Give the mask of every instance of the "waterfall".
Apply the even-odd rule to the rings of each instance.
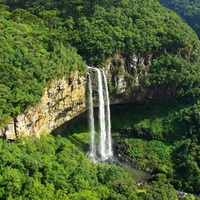
[[[89,71],[91,70],[91,71],[95,72],[95,76],[97,76],[97,84],[98,96],[99,112],[98,116],[99,126],[99,137],[98,152],[95,151],[97,151],[95,141],[94,119],[93,108],[92,83],[90,75],[88,77],[88,85],[90,85],[89,89],[89,115],[91,138],[91,146],[89,155],[90,155],[91,160],[99,160],[104,161],[110,158],[112,158],[113,154],[112,149],[111,128],[110,115],[110,106],[109,95],[106,77],[104,71],[101,69],[88,67]],[[100,158],[96,157],[100,155]]]
[[[93,103],[93,98],[92,91],[93,91],[92,87],[91,76],[89,72],[88,75],[88,97],[89,113],[89,124],[91,135],[91,140],[90,151],[89,156],[91,160],[95,161],[96,154],[95,137],[95,131],[94,120]]]
[[[99,119],[100,133],[100,137],[99,152],[101,156],[102,160],[106,160],[107,159],[106,152],[106,129],[105,116],[104,101],[103,86],[101,70],[100,69],[96,69],[97,73],[98,84],[98,88],[99,104]]]
[[[106,96],[105,100],[106,110],[106,123],[107,131],[106,129],[107,133],[107,152],[106,152],[108,156],[108,157],[112,157],[113,156],[112,147],[111,131],[111,127],[110,114],[110,107],[109,94],[108,90],[107,81],[104,71],[102,70],[103,77],[105,88],[105,92]]]

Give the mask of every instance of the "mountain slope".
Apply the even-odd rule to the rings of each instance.
[[[200,182],[199,184],[200,171],[199,160],[200,156],[199,135],[200,120],[199,113],[200,83],[199,79],[200,73],[200,49],[198,37],[195,33],[178,15],[162,6],[156,0],[138,0],[86,1],[80,0],[58,1],[54,0],[44,1],[25,1],[17,0],[13,2],[8,0],[0,0],[4,5],[0,5],[0,36],[1,40],[0,45],[0,122],[2,126],[8,122],[10,117],[14,117],[27,108],[35,104],[40,100],[45,86],[49,86],[51,80],[64,76],[68,76],[71,71],[78,70],[86,74],[86,63],[92,66],[102,67],[107,59],[117,53],[127,59],[135,53],[142,56],[151,58],[146,65],[147,73],[142,72],[140,63],[136,63],[136,67],[143,80],[141,87],[152,87],[165,86],[171,90],[175,91],[174,102],[181,107],[166,118],[145,119],[140,125],[153,130],[138,134],[145,134],[149,133],[148,138],[172,142],[168,137],[173,135],[174,143],[170,143],[173,148],[173,163],[172,170],[159,169],[163,174],[157,178],[166,178],[167,189],[171,190],[171,184],[168,188],[168,179],[179,189],[199,194]],[[4,153],[4,145],[8,150],[9,160],[6,155],[2,157],[4,165],[1,172],[1,185],[3,197],[8,198],[12,195],[8,191],[12,189],[14,195],[20,196],[24,188],[34,185],[33,189],[44,188],[48,191],[50,187],[55,194],[57,188],[64,190],[64,195],[68,194],[73,195],[73,191],[80,192],[92,194],[91,189],[94,185],[98,186],[98,182],[94,181],[92,186],[77,176],[78,170],[73,174],[73,170],[67,173],[63,172],[66,176],[72,173],[69,181],[73,180],[76,184],[72,186],[65,185],[66,181],[59,181],[54,171],[47,172],[51,168],[65,170],[56,164],[52,166],[42,164],[37,160],[33,159],[34,156],[32,152],[36,152],[35,147],[28,149],[28,155],[32,155],[30,159],[22,158],[23,164],[19,160],[15,160],[16,156],[15,151],[15,143],[9,146],[2,141],[2,153]],[[126,191],[128,185],[121,185],[122,180],[116,180],[115,185],[109,183],[115,192],[108,193],[108,188],[103,187],[107,198],[119,199],[118,191]],[[39,148],[44,154],[52,153],[52,158],[57,160],[58,148],[53,149],[49,152],[45,148],[45,144],[38,142]],[[148,151],[148,145],[158,144],[157,153],[162,149],[167,149],[167,145],[163,145],[159,142],[148,143],[148,141],[142,143],[138,140],[140,148],[145,147]],[[130,154],[135,156],[133,146],[134,142],[127,140],[130,146]],[[164,155],[168,159],[170,155],[165,153],[160,156],[153,156],[154,160],[160,159]],[[65,157],[61,156],[61,161],[70,167],[69,160],[65,161]],[[21,183],[12,185],[9,181],[14,179]],[[120,72],[121,62],[114,67]],[[88,186],[88,190],[84,192],[79,188]],[[100,173],[100,179],[104,182],[105,175]],[[114,174],[119,170],[111,170],[109,174]],[[28,175],[30,186],[25,182]],[[20,148],[16,152],[26,143],[20,143]],[[157,184],[154,189],[159,192]],[[92,170],[98,170],[93,165]],[[19,171],[18,167],[23,169],[25,171]],[[27,190],[25,195],[31,195]],[[76,160],[80,159],[73,154]],[[133,74],[128,74],[129,79]],[[150,152],[155,152],[153,147]],[[146,155],[145,151],[139,151]],[[130,197],[130,193],[124,196]],[[31,168],[34,163],[35,169]],[[25,164],[29,171],[24,168]],[[78,160],[82,162],[85,158]],[[175,200],[174,191],[172,195]],[[50,141],[50,146],[54,144]],[[80,153],[80,157],[85,157]]]
[[[71,47],[69,43],[62,37],[64,30],[50,30],[44,23],[44,21],[26,11],[26,10],[19,9],[9,13],[6,6],[0,6],[1,10],[0,19],[0,24],[1,28],[0,33],[1,40],[0,47],[0,67],[1,71],[0,76],[0,115],[1,113],[0,122],[1,126],[9,116],[14,116],[22,111],[29,106],[33,106],[39,101],[43,94],[44,86],[46,86],[54,79],[70,73],[70,71],[77,70],[84,71],[86,65],[83,62],[81,57],[76,52],[75,48]]]
[[[199,38],[200,38],[200,4],[200,0],[193,0],[187,1],[189,0],[158,0],[161,4],[172,10],[173,10],[183,17],[188,24],[195,30]]]
[[[76,48],[78,52],[89,65],[102,66],[107,58],[118,52],[127,58],[134,53],[141,54],[145,56],[151,56],[155,62],[150,63],[150,72],[158,76],[152,75],[153,79],[149,79],[150,85],[155,84],[167,84],[167,79],[157,81],[163,76],[159,73],[170,68],[173,73],[175,69],[174,62],[183,62],[181,69],[186,66],[190,66],[188,71],[189,77],[193,74],[190,70],[197,72],[196,67],[191,67],[197,65],[198,61],[198,54],[199,42],[195,34],[190,27],[182,21],[180,17],[161,6],[157,1],[153,0],[147,2],[133,0],[92,2],[94,1],[63,1],[59,2],[55,1],[17,1],[13,2],[0,0],[0,3],[7,3],[10,7],[3,5],[0,6],[1,12],[0,18],[1,22],[1,56],[0,60],[1,66],[1,102],[1,124],[10,115],[14,116],[29,106],[34,104],[39,101],[43,92],[43,87],[48,84],[48,80],[64,75],[75,69],[82,70],[84,65],[74,49],[70,45]],[[165,62],[170,56],[172,61],[165,66]],[[159,63],[163,63],[164,69],[160,70]],[[179,84],[186,83],[183,77]],[[170,72],[170,76],[174,77],[177,75]],[[186,87],[190,89],[191,83]]]

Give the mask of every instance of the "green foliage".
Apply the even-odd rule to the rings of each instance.
[[[66,31],[66,37],[69,42],[78,49],[78,53],[86,60],[89,65],[101,66],[107,57],[117,52],[122,52],[126,55],[129,55],[135,52],[150,54],[154,53],[159,54],[164,51],[171,52],[176,54],[184,48],[192,48],[197,42],[197,38],[193,31],[173,12],[171,12],[163,7],[156,0],[144,1],[129,0],[119,1],[114,0],[110,1],[81,1],[56,1],[56,0],[42,2],[44,1],[38,0],[33,2],[29,0],[24,2],[19,0],[12,2],[6,0],[0,3],[4,3],[10,6],[12,11],[15,7],[24,8],[32,13],[42,17],[50,32],[53,27],[64,27]]]
[[[198,139],[199,141],[200,137],[199,135],[200,121],[200,112],[199,114],[200,106],[200,101],[198,100],[197,99],[197,103],[191,106],[184,107],[183,110],[182,108],[178,114],[178,120],[180,121],[184,131],[186,137],[187,136],[189,138]]]
[[[199,73],[200,73],[198,64],[193,64],[189,63],[184,59],[177,56],[175,56],[171,54],[166,53],[156,59],[154,59],[150,68],[150,72],[147,78],[149,78],[150,85],[158,86],[159,85],[167,85],[172,91],[176,90],[176,95],[177,97],[182,99],[182,101],[189,103],[196,102],[197,98],[198,100],[200,96],[200,92],[199,88],[200,86],[199,77]]]
[[[107,58],[115,53],[119,53],[127,57],[135,53],[152,56],[153,61],[150,67],[150,76],[144,81],[150,85],[168,85],[173,88],[177,87],[177,96],[185,99],[188,101],[194,101],[200,95],[198,76],[199,78],[199,57],[198,52],[199,42],[195,34],[175,13],[168,10],[163,7],[155,0],[145,1],[127,0],[121,1],[115,1],[117,0],[96,2],[90,0],[86,1],[43,1],[39,0],[35,1],[25,1],[17,0],[13,2],[5,0],[0,0],[1,8],[0,25],[1,29],[0,34],[1,44],[0,49],[0,62],[2,66],[6,65],[17,69],[20,76],[18,80],[22,85],[15,82],[14,88],[9,88],[4,92],[2,101],[9,102],[0,111],[2,115],[0,122],[3,123],[8,115],[14,115],[24,110],[27,106],[31,106],[38,102],[43,92],[44,86],[52,79],[66,75],[72,70],[78,70],[83,71],[85,66],[73,47],[77,47],[77,52],[81,55],[88,65],[101,66]],[[128,84],[132,85],[134,81],[130,74],[126,73],[125,78]],[[112,91],[117,92],[119,88],[111,88]],[[8,72],[5,78],[9,78]]]
[[[125,81],[127,82],[128,86],[133,86],[134,80],[133,76],[127,72],[125,72]]]
[[[117,52],[128,58],[134,53],[152,57],[152,61],[149,65],[149,75],[144,77],[144,83],[151,87],[165,86],[180,99],[182,103],[188,103],[177,107],[163,106],[145,106],[128,110],[128,114],[123,110],[119,111],[120,121],[116,116],[112,117],[113,129],[124,129],[133,137],[125,140],[125,145],[129,154],[139,167],[157,173],[153,178],[161,181],[169,178],[176,187],[192,192],[199,193],[199,171],[200,167],[199,152],[199,100],[200,95],[199,68],[200,59],[199,54],[199,42],[195,33],[183,21],[179,16],[163,7],[155,0],[144,1],[138,0],[82,1],[30,0],[25,1],[17,0],[13,1],[5,0],[0,0],[0,70],[0,125],[19,113],[29,106],[33,106],[38,102],[43,94],[44,87],[50,83],[52,79],[67,76],[73,70],[85,71],[85,65],[82,58],[90,65],[101,67],[106,59]],[[89,163],[86,157],[67,140],[59,138],[43,137],[40,141],[34,137],[30,141],[26,139],[9,144],[5,141],[1,141],[0,192],[1,199],[87,199],[89,195],[94,199],[137,199],[134,182],[119,168]],[[155,184],[142,196],[147,199],[175,199],[171,186],[167,183],[158,182],[169,192],[164,192]],[[80,147],[87,144],[88,133],[82,134],[74,134],[67,136]],[[130,74],[126,73],[125,78],[130,86],[134,81]],[[193,11],[197,14],[198,8],[197,1],[193,1]],[[121,72],[120,63],[116,64],[116,73]],[[136,126],[141,130],[135,135],[133,131]],[[180,5],[188,8],[188,4],[184,1]],[[194,16],[191,9],[186,15]],[[111,88],[115,93],[119,88]]]
[[[159,170],[163,169],[162,172],[168,174],[166,173],[170,173],[170,168],[171,164],[170,159],[171,148],[165,144],[163,142],[154,140],[148,141],[147,141],[140,139],[126,139],[125,142],[128,146],[128,152],[134,162],[138,167],[142,167],[145,171],[151,172],[155,170],[155,169],[159,169]]]
[[[147,192],[141,194],[143,200],[169,200],[167,199],[174,200],[178,200],[177,195],[176,197],[176,192],[173,187],[169,182],[159,181],[160,182],[155,182],[151,185],[147,187]]]
[[[21,138],[17,141],[10,143],[8,141],[0,140],[0,198],[3,199],[118,199],[118,197],[125,199],[131,199],[132,196],[136,195],[136,188],[135,181],[119,167],[100,164],[91,163],[83,153],[67,139],[60,136],[55,138],[50,135],[43,135],[40,139],[32,137],[33,138]]]
[[[112,108],[114,111],[111,119],[112,121],[112,125],[113,129],[123,129],[134,137],[166,141],[164,140],[170,140],[177,138],[179,132],[180,126],[178,125],[179,121],[176,111],[180,109],[178,105],[174,106],[175,105],[167,105],[129,105],[113,106]],[[136,129],[141,127],[146,129],[146,132],[140,130],[136,135],[133,130],[134,126]],[[176,134],[172,133],[176,130]]]
[[[76,54],[76,50],[68,44],[62,35],[64,34],[64,29],[60,29],[58,20],[56,21],[51,15],[55,16],[56,12],[54,11],[40,14],[46,19],[46,15],[53,19],[56,24],[51,27],[46,26],[45,22],[39,18],[23,9],[16,9],[8,15],[8,11],[1,12],[0,23],[1,28],[0,33],[1,42],[0,45],[0,92],[1,102],[0,111],[1,115],[0,120],[0,126],[4,123],[8,116],[13,116],[19,113],[29,106],[35,105],[40,99],[43,94],[43,90],[49,81],[58,77],[66,76],[71,71],[77,70],[84,71],[85,66],[80,57]],[[6,10],[7,6],[1,5],[1,10]]]
[[[160,3],[165,6],[175,11],[182,16],[185,20],[196,32],[199,37],[200,37],[200,25],[199,21],[200,15],[200,1],[198,0],[186,1],[188,0],[159,0]]]
[[[173,154],[173,158],[174,160],[176,173],[175,174],[175,179],[174,183],[177,187],[181,188],[186,191],[193,193],[199,193],[200,183],[200,168],[199,163],[200,159],[200,147],[197,142],[198,141],[187,139],[176,145],[176,148]]]
[[[186,196],[181,198],[181,200],[198,200],[200,198],[197,197],[196,199],[194,195],[190,194],[189,194]]]
[[[119,149],[119,146],[125,154],[132,160],[137,167],[153,173],[152,179],[157,181],[160,180],[169,180],[177,189],[193,193],[199,194],[200,166],[199,167],[200,159],[200,149],[199,140],[200,142],[199,129],[200,120],[199,111],[199,100],[197,103],[192,105],[184,105],[175,107],[157,106],[153,105],[149,106],[145,105],[137,105],[137,109],[135,106],[131,105],[120,106],[117,112],[113,111],[114,115],[112,121],[112,127],[121,130],[121,139],[118,134],[113,135]],[[139,134],[135,132],[139,130]]]

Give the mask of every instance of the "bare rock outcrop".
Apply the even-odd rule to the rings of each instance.
[[[0,135],[9,139],[15,139],[22,134],[26,136],[35,135],[39,137],[42,132],[51,132],[65,123],[82,113],[86,111],[87,107],[86,102],[87,94],[87,78],[76,71],[65,77],[52,81],[51,85],[45,88],[44,94],[40,102],[35,106],[25,110],[22,114],[16,116],[4,127],[0,128]],[[134,54],[128,57],[123,57],[119,54],[116,54],[107,59],[104,69],[107,79],[110,92],[110,103],[113,104],[136,103],[159,103],[167,102],[169,97],[173,95],[174,91],[166,85],[164,85],[157,87],[145,87],[142,82],[143,78],[148,74],[150,64],[152,60],[152,56],[138,54]],[[92,80],[94,88],[96,88],[94,95],[98,95],[98,88],[95,73]],[[98,106],[98,102],[95,100],[95,106]]]
[[[9,124],[0,130],[2,135],[8,139],[15,139],[22,134],[28,136],[35,135],[39,137],[41,133],[46,132],[50,132],[54,129],[71,119],[78,115],[86,110],[86,79],[83,75],[82,77],[77,71],[70,74],[69,76],[54,80],[51,84],[49,88],[45,88],[44,94],[39,103],[35,106],[25,110],[22,114],[16,116],[12,123]]]

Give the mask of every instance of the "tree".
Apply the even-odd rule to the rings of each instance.
[[[157,182],[152,183],[152,185],[147,187],[147,191],[141,194],[142,199],[147,200],[155,200],[153,199],[160,200],[169,200],[167,199],[174,200],[178,200],[176,193],[176,191],[170,183],[168,182],[159,181],[159,182],[155,183]]]

